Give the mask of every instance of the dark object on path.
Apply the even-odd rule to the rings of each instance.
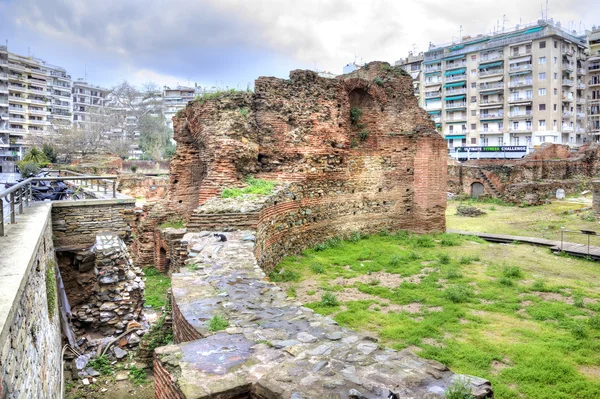
[[[227,240],[226,236],[223,234],[215,233],[214,236],[217,237],[219,242],[226,242]]]
[[[472,206],[468,206],[460,205],[457,207],[457,211],[456,215],[461,216],[471,217],[475,217],[487,214],[487,213],[478,208]]]
[[[388,399],[399,399],[399,395],[395,393],[394,393],[391,391],[390,390],[387,398]]]

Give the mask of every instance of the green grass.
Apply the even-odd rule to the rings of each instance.
[[[185,222],[182,220],[178,220],[174,219],[172,220],[168,220],[162,223],[157,227],[162,228],[176,228],[178,229],[185,228]]]
[[[111,362],[107,355],[103,355],[92,359],[88,362],[87,367],[90,367],[97,371],[103,375],[109,375],[113,373],[113,369],[111,365]]]
[[[153,307],[153,308],[158,310],[165,306],[166,302],[166,292],[171,286],[171,280],[169,276],[160,272],[155,268],[149,267],[143,269],[146,278],[145,285],[145,304]]]
[[[235,188],[226,188],[222,191],[221,198],[235,198],[239,197],[243,195],[267,195],[271,193],[275,187],[277,183],[261,179],[257,179],[249,175],[245,180],[246,186],[242,188],[233,187]]]
[[[147,374],[145,370],[143,369],[139,369],[134,365],[130,367],[129,372],[129,378],[133,384],[138,385],[140,385],[144,384],[148,382],[147,378]]]
[[[306,250],[301,255],[284,259],[275,269],[294,274],[293,283],[281,283],[286,287],[293,286],[299,300],[317,312],[331,317],[343,327],[378,334],[381,344],[399,350],[412,345],[416,347],[419,355],[442,362],[458,373],[479,376],[491,380],[498,399],[519,398],[577,398],[590,399],[600,397],[600,316],[600,282],[597,264],[586,260],[553,255],[545,248],[522,245],[491,244],[474,237],[445,234],[418,236],[403,231],[369,236],[350,236],[317,248]],[[417,313],[409,313],[397,307],[418,303],[422,309]],[[459,388],[446,392],[446,397],[463,397]],[[352,292],[361,293],[356,299],[339,300]],[[389,276],[381,273],[396,275],[399,283],[391,285]],[[314,263],[323,266],[323,273],[314,273]],[[493,365],[499,362],[506,364],[503,369],[496,371]],[[589,375],[584,373],[587,367],[597,371]],[[495,205],[501,213],[502,205]]]
[[[218,315],[214,315],[209,322],[209,331],[214,332],[220,331],[225,329],[229,326],[229,322],[223,317]]]

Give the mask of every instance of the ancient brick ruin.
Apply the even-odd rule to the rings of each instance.
[[[138,213],[133,247],[138,265],[151,264],[172,274],[173,331],[177,344],[155,350],[155,388],[159,398],[255,398],[355,397],[385,398],[389,389],[414,397],[438,398],[457,377],[440,363],[425,361],[410,353],[377,348],[376,340],[338,327],[334,322],[286,299],[277,286],[265,281],[265,273],[283,258],[331,238],[358,232],[365,234],[402,229],[420,233],[445,231],[447,147],[426,112],[418,107],[411,80],[402,70],[376,61],[351,74],[332,79],[322,78],[312,71],[292,71],[288,80],[264,77],[257,79],[254,92],[233,92],[192,101],[174,120],[177,151],[170,165],[171,183],[167,200],[148,205]],[[221,194],[226,187],[242,187],[249,175],[278,183],[271,193],[260,197],[222,198]],[[230,328],[220,334],[209,330],[208,321],[217,314],[227,317]],[[469,377],[478,399],[492,395],[488,381]],[[182,220],[187,224],[185,229],[173,229],[163,222]],[[228,241],[216,244],[213,232],[226,232]]]
[[[135,248],[139,264],[156,264],[155,228],[168,218],[184,218],[189,231],[242,228],[258,230],[256,254],[262,267],[272,267],[284,256],[335,236],[354,231],[371,233],[386,229],[404,229],[416,232],[437,232],[445,230],[447,148],[425,111],[418,107],[410,79],[400,68],[392,68],[387,63],[373,62],[360,70],[335,79],[325,79],[310,71],[293,70],[288,80],[266,77],[259,78],[255,84],[255,92],[237,92],[190,103],[174,121],[177,151],[171,163],[171,183],[168,202],[156,205],[139,215]],[[264,203],[250,211],[220,209],[219,196],[224,187],[241,186],[248,175],[279,182],[279,188]],[[198,207],[212,200],[214,212],[196,211]]]
[[[590,180],[600,173],[600,146],[583,146],[576,152],[571,152],[568,146],[564,145],[547,144],[522,159],[514,160],[472,160],[461,163],[454,161],[449,161],[448,172],[448,191],[457,194],[472,195],[474,188],[478,185],[482,185],[484,195],[502,199],[508,202],[520,204],[525,202],[530,205],[535,205],[554,197],[557,189],[564,189],[567,194],[578,192],[588,189],[592,189]]]

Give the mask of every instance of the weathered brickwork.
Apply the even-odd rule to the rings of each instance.
[[[590,188],[589,180],[600,173],[600,147],[583,146],[577,153],[571,153],[566,145],[546,145],[522,159],[516,160],[473,160],[460,163],[453,161],[449,161],[448,170],[448,191],[457,194],[471,195],[471,188],[474,183],[481,183],[484,187],[485,194],[494,197],[503,198],[506,202],[521,203],[526,195],[533,195],[541,200],[553,197],[558,188],[564,189],[567,194]]]
[[[272,267],[281,257],[336,235],[358,230],[367,233],[385,229],[405,229],[417,232],[445,231],[447,148],[425,111],[418,107],[410,77],[384,63],[375,62],[357,72],[334,79],[325,79],[310,71],[292,71],[288,80],[262,77],[255,82],[255,93],[232,93],[213,99],[191,103],[174,122],[177,151],[171,163],[171,184],[167,201],[140,215],[136,244],[137,262],[153,262],[150,252],[156,226],[167,218],[177,216],[186,220],[188,231],[242,229],[257,229],[257,254],[263,267]],[[224,187],[241,186],[248,175],[277,181],[282,189],[259,209],[226,212],[198,207],[218,197]]]
[[[166,197],[169,184],[169,177],[146,176],[142,174],[120,174],[118,178],[117,191],[122,194],[135,198],[142,197],[147,201],[155,201]]]
[[[37,239],[37,247],[26,270],[20,295],[8,315],[12,316],[0,333],[0,398],[6,399],[21,398],[60,398],[61,337],[58,306],[56,295],[48,295],[48,291],[56,293],[56,287],[50,288],[47,284],[55,284],[55,279],[46,275],[55,276],[56,266],[49,215],[42,233],[39,237],[32,237],[33,240]]]
[[[52,214],[52,228],[56,247],[67,247],[78,248],[91,247],[95,242],[98,233],[111,232],[116,234],[127,243],[131,242],[132,227],[135,217],[135,200],[91,200],[53,203]]]

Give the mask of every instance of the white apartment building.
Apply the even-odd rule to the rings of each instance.
[[[600,27],[594,27],[588,36],[588,42],[590,55],[589,56],[587,68],[587,84],[588,88],[587,97],[587,125],[595,143],[600,141]]]
[[[433,47],[424,53],[420,76],[419,92],[422,106],[429,112],[447,141],[449,148],[461,146],[525,146],[534,147],[546,142],[579,146],[588,140],[585,124],[586,111],[585,107],[587,47],[585,36],[577,36],[562,29],[559,24],[551,21],[539,21],[534,24],[519,26],[505,32],[463,38],[460,42]],[[397,63],[403,66],[410,73],[417,61],[402,60]]]
[[[85,80],[79,77],[72,85],[73,122],[77,126],[81,127],[87,123],[91,123],[96,121],[95,116],[99,115],[99,110],[104,107],[109,90],[95,85],[90,84]]]
[[[172,88],[164,85],[163,91],[164,111],[164,115],[166,119],[166,123],[169,128],[173,130],[173,125],[172,118],[181,110],[186,106],[188,102],[193,100],[197,94],[197,87],[191,87],[179,86]]]
[[[48,109],[49,114],[48,118],[53,129],[68,128],[72,126],[73,118],[72,87],[72,82],[71,77],[64,68],[45,63],[43,67],[47,73],[47,87]]]
[[[0,173],[5,172],[12,172],[14,169],[14,162],[19,151],[18,146],[14,143],[18,138],[16,135],[11,138],[9,114],[8,91],[8,54],[6,46],[0,46]]]

